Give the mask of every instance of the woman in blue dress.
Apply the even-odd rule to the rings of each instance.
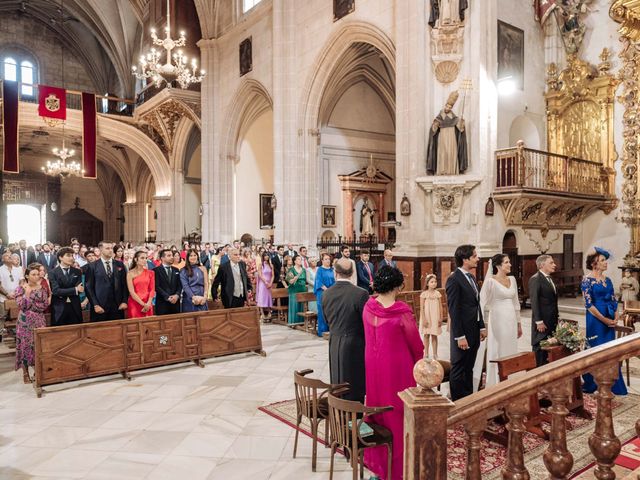
[[[194,248],[187,251],[185,265],[180,271],[180,278],[183,290],[181,312],[203,311],[208,310],[207,304],[208,276],[205,269],[200,263],[200,256]]]
[[[317,268],[314,290],[317,300],[317,330],[318,336],[322,337],[323,333],[329,330],[328,325],[323,315],[322,308],[322,296],[323,292],[335,283],[335,278],[333,269],[331,266],[331,256],[327,253],[322,253],[321,258],[322,266]]]
[[[594,252],[586,256],[586,267],[590,272],[582,281],[581,287],[585,301],[586,315],[586,338],[596,337],[588,342],[591,347],[599,346],[615,339],[615,327],[618,321],[617,303],[612,282],[604,273],[608,267],[607,259],[611,256],[606,250],[596,247]],[[592,375],[587,373],[583,375],[583,392],[592,393],[597,390],[597,386]],[[627,395],[627,390],[620,370],[618,378],[612,386],[612,393],[619,395]]]

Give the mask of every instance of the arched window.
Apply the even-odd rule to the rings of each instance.
[[[243,0],[243,13],[247,12],[256,6],[262,0]]]
[[[16,60],[16,57],[8,56],[3,59],[2,63],[3,67],[2,71],[2,75],[5,80],[21,82],[21,96],[34,96],[34,86],[36,83],[36,70],[33,60],[21,59]]]

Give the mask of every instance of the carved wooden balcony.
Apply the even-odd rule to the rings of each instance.
[[[611,387],[618,376],[620,361],[640,355],[640,334],[636,333],[585,351],[570,355],[528,372],[524,376],[513,377],[453,403],[433,389],[442,381],[443,371],[432,364],[419,363],[414,370],[414,377],[419,385],[399,393],[405,405],[404,414],[405,424],[404,479],[409,480],[427,479],[442,480],[447,479],[447,430],[462,424],[467,434],[466,447],[467,456],[466,479],[481,480],[480,460],[482,455],[481,439],[489,419],[493,418],[496,411],[505,411],[508,419],[506,427],[508,435],[505,463],[501,473],[504,480],[523,480],[546,477],[529,475],[524,455],[523,435],[526,430],[526,419],[530,412],[530,397],[542,392],[553,403],[548,412],[550,419],[549,443],[542,457],[550,479],[566,479],[573,468],[573,456],[567,446],[567,425],[565,421],[575,397],[574,379],[587,371],[592,373],[599,388],[596,395],[597,409],[592,433],[585,433],[581,439],[590,449],[595,461],[595,477],[602,480],[616,478],[613,470],[614,462],[621,450],[621,444],[614,427]],[[640,420],[633,425],[636,434],[640,434]]]
[[[496,151],[496,185],[492,196],[502,207],[507,225],[546,230],[553,229],[574,229],[576,225],[590,214],[599,209],[608,214],[616,207],[617,200],[614,194],[614,172],[608,168],[597,162],[526,148],[521,144],[516,147]]]

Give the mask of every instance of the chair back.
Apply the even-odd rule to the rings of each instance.
[[[311,292],[302,292],[296,294],[296,302],[301,303],[306,303],[316,301],[315,293]]]
[[[332,386],[320,380],[306,377],[307,374],[313,373],[313,370],[309,369],[301,371],[294,371],[294,382],[296,405],[297,412],[308,418],[313,419],[317,418],[318,414],[319,397],[318,392],[319,389],[326,390]]]
[[[628,335],[634,333],[634,329],[630,326],[616,325],[614,329],[616,333],[616,339],[618,339]]]
[[[358,415],[366,412],[367,408],[359,402],[341,399],[334,394],[341,394],[341,389],[333,392],[328,392],[329,420],[329,424],[331,433],[331,437],[339,445],[346,446],[357,445],[358,431]]]
[[[287,298],[288,296],[288,289],[286,288],[273,288],[271,289],[272,299],[278,299]]]

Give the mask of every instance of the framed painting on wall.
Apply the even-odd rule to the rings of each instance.
[[[273,194],[259,194],[260,218],[260,229],[269,230],[274,228],[274,211],[272,203]]]
[[[519,90],[523,90],[524,86],[524,31],[516,27],[498,20],[498,49],[497,76],[498,80],[504,80],[510,78],[514,81],[515,85]]]
[[[336,206],[326,205],[322,205],[322,228],[336,228]]]
[[[239,46],[239,59],[240,77],[248,73],[252,70],[252,37],[249,37],[241,42]]]
[[[336,21],[351,13],[355,10],[355,0],[334,0],[333,5],[334,21]]]

